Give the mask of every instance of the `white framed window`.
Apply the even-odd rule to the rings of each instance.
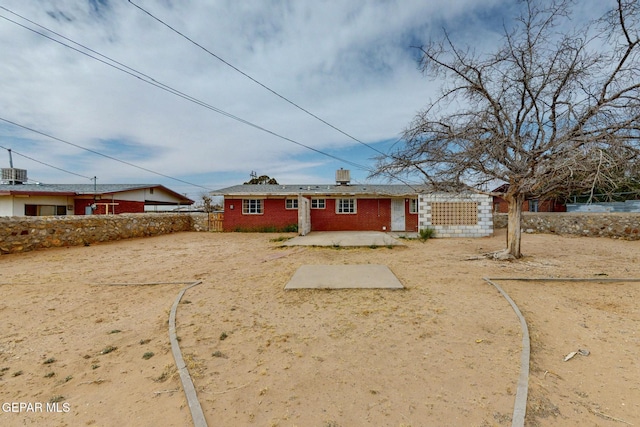
[[[326,199],[312,198],[311,201],[311,208],[314,209],[325,209],[326,205]]]
[[[288,209],[298,209],[298,199],[296,198],[294,199],[286,199],[285,204],[285,208]]]
[[[263,199],[243,199],[242,204],[242,214],[263,214]]]
[[[353,214],[357,212],[357,208],[356,199],[352,198],[347,199],[336,199],[336,213],[341,214]]]
[[[417,214],[418,212],[418,199],[410,199],[409,201],[410,205],[409,208],[409,212],[412,214]]]

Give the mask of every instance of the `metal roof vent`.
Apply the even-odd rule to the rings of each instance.
[[[336,171],[336,183],[339,185],[349,185],[350,181],[350,171],[342,168]]]
[[[1,171],[2,176],[1,180],[9,184],[22,184],[28,182],[27,175],[27,170],[23,169],[11,168],[2,168]]]

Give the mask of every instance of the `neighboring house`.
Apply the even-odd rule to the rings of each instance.
[[[547,200],[530,197],[527,197],[523,203],[522,211],[527,212],[566,212],[567,209],[564,203],[554,200]],[[508,202],[502,198],[494,195],[493,200],[493,209],[494,213],[508,213]],[[504,184],[492,191],[505,193],[508,188],[508,184]]]
[[[337,185],[238,185],[218,190],[211,194],[215,196],[224,196],[224,231],[298,230],[303,235],[310,231],[382,231],[415,232],[422,228],[435,228],[437,236],[479,236],[492,234],[491,199],[487,196],[479,196],[482,200],[467,195],[429,194],[430,187],[425,185],[351,185],[348,179],[348,171],[340,170],[337,174]]]
[[[0,184],[0,216],[34,216],[57,215],[113,214],[128,213],[141,213],[145,211],[145,206],[172,205],[192,205],[194,201],[161,185],[153,184],[86,184],[36,184],[14,183],[12,184]]]

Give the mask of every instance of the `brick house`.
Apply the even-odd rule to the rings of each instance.
[[[211,194],[215,196],[224,196],[224,231],[296,230],[301,226],[309,231],[418,231],[418,195],[427,190],[426,186],[392,185],[351,185],[348,178],[333,185],[280,185],[270,184],[238,185],[218,190]],[[337,175],[348,176],[348,171],[341,170]]]
[[[146,206],[175,205],[192,205],[194,201],[161,185],[153,184],[86,184],[40,184],[13,183],[9,184],[0,184],[0,216],[32,216],[140,213],[144,212]]]
[[[531,197],[527,197],[523,203],[522,208],[522,212],[566,212],[567,209],[565,204],[556,200],[548,199],[542,199]],[[508,213],[508,204],[506,200],[498,196],[493,196],[493,213]],[[506,192],[508,188],[508,184],[504,184],[492,191],[495,193],[502,193]]]
[[[214,191],[211,195],[224,197],[223,231],[269,231],[296,230],[303,235],[311,231],[371,231],[414,232],[431,227],[439,237],[479,237],[491,235],[493,231],[492,205],[490,196],[468,193],[462,194],[434,193],[428,185],[352,185],[348,179],[348,171],[341,170],[336,173],[336,185],[246,185],[238,185]]]
[[[216,196],[224,196],[224,231],[283,229],[297,229],[299,222],[299,215],[308,215],[311,231],[372,231],[418,231],[417,191],[405,185],[239,185],[218,190],[212,194]],[[305,212],[300,212],[300,205]]]

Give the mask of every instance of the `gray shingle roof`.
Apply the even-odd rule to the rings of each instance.
[[[59,192],[63,193],[72,192],[78,194],[93,194],[94,190],[98,193],[110,193],[134,190],[144,188],[156,187],[158,185],[140,184],[99,184],[94,187],[94,184],[18,184],[14,185],[4,184],[0,184],[0,189],[7,191],[38,192]]]
[[[157,184],[97,184],[94,188],[94,184],[17,184],[13,185],[7,184],[0,184],[0,193],[30,193],[63,194],[84,195],[103,194],[110,194],[149,188],[159,188],[179,199],[183,199],[181,203],[193,203],[192,200],[161,185]]]
[[[383,196],[409,196],[418,194],[428,192],[430,186],[424,185],[405,185],[397,184],[383,185],[379,184],[337,185],[318,184],[310,185],[273,185],[269,184],[265,185],[238,185],[220,189],[210,193],[215,196],[296,196],[294,195],[321,196],[356,195]]]

